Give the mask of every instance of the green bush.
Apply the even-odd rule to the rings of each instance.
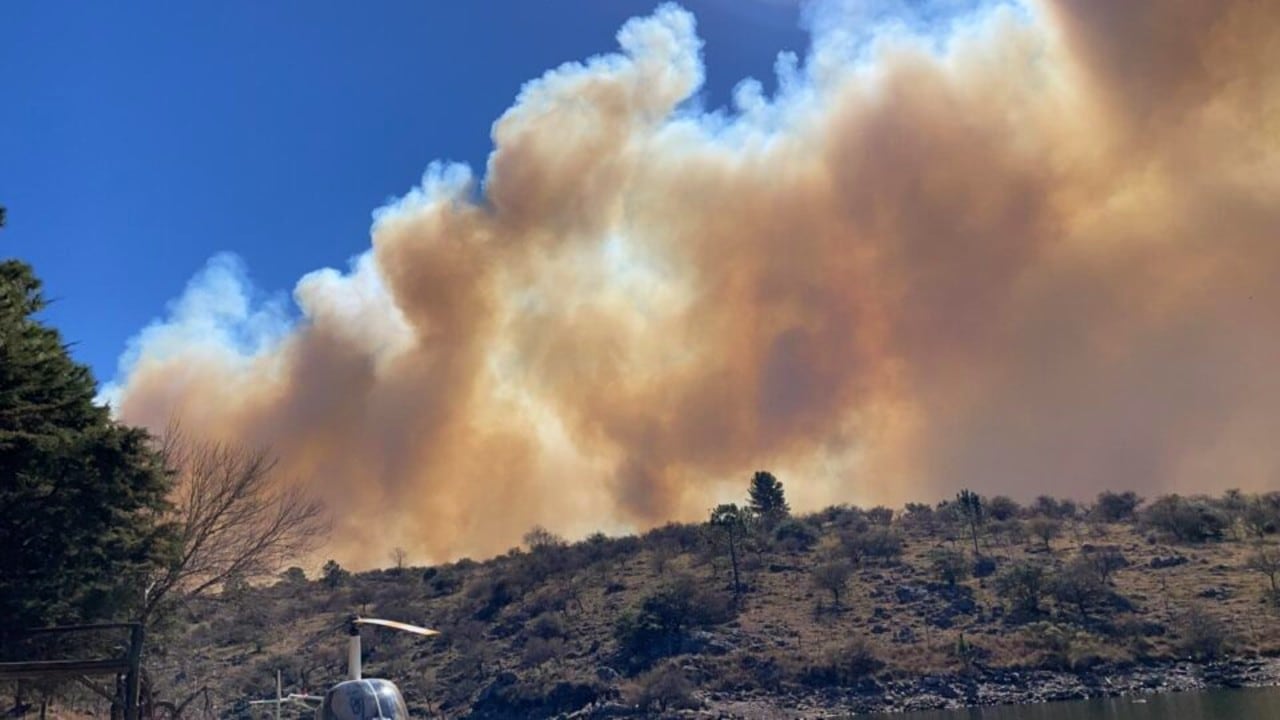
[[[855,562],[860,562],[866,559],[894,559],[902,555],[903,545],[903,540],[900,534],[894,530],[881,527],[873,527],[864,531],[852,531],[843,533],[840,538],[841,544],[848,557]]]
[[[677,653],[682,643],[693,629],[728,622],[734,615],[732,599],[724,594],[702,587],[692,577],[680,576],[662,585],[641,599],[639,603],[621,614],[615,623],[614,634],[622,662],[633,668],[644,667],[656,659]]]
[[[820,537],[818,530],[808,523],[794,518],[788,518],[779,523],[773,532],[773,540],[784,550],[796,552],[805,552],[813,548],[817,543]]]
[[[1039,613],[1040,602],[1047,590],[1047,581],[1045,568],[1042,564],[1029,561],[1020,561],[1011,565],[995,577],[995,587],[997,594],[1011,604],[1013,610],[1031,614]]]
[[[1132,491],[1120,493],[1105,491],[1098,495],[1092,513],[1100,520],[1113,523],[1132,520],[1136,518],[1137,507],[1144,501]]]

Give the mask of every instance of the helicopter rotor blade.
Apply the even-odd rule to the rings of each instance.
[[[422,636],[433,636],[441,634],[437,631],[409,624],[395,621],[373,618],[357,618],[353,621],[357,624],[362,624],[382,626]]]

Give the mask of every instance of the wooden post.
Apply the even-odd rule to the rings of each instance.
[[[130,642],[127,659],[129,668],[126,676],[125,697],[125,720],[139,720],[139,692],[142,648],[144,640],[144,627],[140,622],[131,626],[130,631]]]

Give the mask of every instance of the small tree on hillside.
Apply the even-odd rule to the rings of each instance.
[[[291,566],[279,575],[280,582],[290,585],[298,586],[306,584],[308,580],[305,571],[301,567]]]
[[[393,565],[393,570],[396,575],[402,574],[407,560],[407,551],[402,547],[397,546],[391,551],[390,555]]]
[[[1112,585],[1112,576],[1116,571],[1129,566],[1129,561],[1117,548],[1101,548],[1089,551],[1084,554],[1093,567],[1094,572],[1104,585]]]
[[[846,561],[840,559],[820,564],[814,568],[812,578],[815,588],[832,594],[834,608],[839,609],[841,605],[841,596],[847,587],[852,573],[852,565]]]
[[[739,556],[742,542],[746,533],[749,512],[739,507],[735,504],[721,504],[712,510],[709,521],[711,528],[720,534],[724,540],[730,556],[733,578],[733,587],[735,598],[740,596],[742,589]]]
[[[1061,534],[1061,522],[1045,517],[1037,517],[1027,522],[1026,528],[1030,535],[1041,540],[1043,547],[1048,551],[1051,547],[1051,541],[1056,538]]]
[[[1277,583],[1277,579],[1280,574],[1280,552],[1274,547],[1266,545],[1261,545],[1246,559],[1246,568],[1264,575],[1268,578],[1270,585],[1270,597],[1274,600],[1280,599],[1280,588]]]
[[[1084,557],[1078,557],[1056,572],[1049,583],[1049,588],[1057,602],[1075,607],[1081,620],[1087,620],[1089,607],[1106,596],[1106,587],[1091,561]]]
[[[970,532],[975,557],[980,555],[978,540],[979,529],[984,519],[984,511],[982,498],[976,493],[964,488],[956,497],[958,510]]]
[[[324,586],[330,589],[335,589],[345,584],[350,577],[350,573],[334,560],[330,559],[324,565],[321,571],[321,580]]]
[[[1042,564],[1026,561],[1022,561],[1012,565],[996,577],[995,587],[998,595],[1010,602],[1015,610],[1032,614],[1039,613],[1040,603],[1047,589],[1045,568]]]
[[[1241,519],[1246,531],[1259,540],[1264,539],[1267,535],[1275,532],[1280,525],[1280,510],[1265,498],[1255,497],[1248,499]]]
[[[749,506],[752,511],[765,521],[767,525],[772,526],[789,515],[790,509],[786,500],[782,484],[775,476],[766,471],[758,471],[752,477],[749,488]]]

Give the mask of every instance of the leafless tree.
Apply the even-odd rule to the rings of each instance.
[[[391,553],[391,558],[395,572],[399,574],[403,572],[407,558],[407,551],[402,547],[396,546]]]
[[[1271,546],[1259,543],[1255,551],[1246,560],[1245,568],[1265,575],[1270,581],[1270,597],[1274,600],[1280,597],[1280,588],[1277,583],[1277,578],[1280,574],[1280,551]]]
[[[190,599],[234,577],[250,579],[273,575],[286,563],[315,549],[330,529],[329,515],[322,503],[301,486],[280,484],[273,473],[277,462],[266,450],[190,438],[177,424],[172,422],[160,442],[164,460],[176,477],[171,512],[178,539],[174,560],[148,583],[142,617],[145,622],[163,602],[177,594]]]

